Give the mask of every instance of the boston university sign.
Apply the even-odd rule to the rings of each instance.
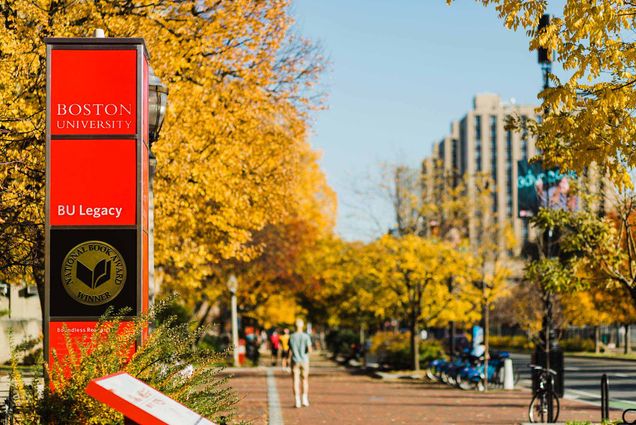
[[[148,309],[148,153],[148,54],[142,38],[50,38],[45,41],[47,46],[46,209],[46,280],[44,326],[45,357],[49,360],[54,348],[60,356],[66,352],[62,329],[66,324],[73,339],[78,340],[94,331],[99,318],[111,305],[116,311],[129,307],[132,317]]]

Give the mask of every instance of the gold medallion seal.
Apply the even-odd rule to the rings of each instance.
[[[107,303],[115,298],[122,291],[126,278],[126,265],[122,255],[112,246],[102,241],[87,241],[76,246],[69,251],[64,259],[62,267],[62,280],[65,290],[73,299],[82,304],[95,306]]]

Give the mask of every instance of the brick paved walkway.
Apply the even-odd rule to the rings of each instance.
[[[266,382],[266,370],[262,367],[250,369],[236,370],[229,371],[233,376],[230,381],[231,386],[235,389],[238,394],[240,399],[238,407],[238,420],[246,421],[254,425],[263,424],[267,424],[268,410],[268,394]]]
[[[276,370],[276,385],[280,398],[281,408],[285,425],[296,425],[331,424],[335,425],[356,424],[465,424],[478,425],[517,424],[526,420],[529,392],[520,390],[511,392],[493,391],[486,393],[468,392],[439,385],[410,381],[388,382],[372,378],[354,371],[348,371],[328,361],[315,358],[312,364],[310,383],[310,408],[294,409],[290,375],[280,370]],[[264,368],[237,372],[231,382],[241,398],[239,406],[240,418],[255,424],[267,424],[267,387]],[[600,408],[568,400],[563,400],[561,420],[599,420]],[[612,412],[614,416],[619,412]]]

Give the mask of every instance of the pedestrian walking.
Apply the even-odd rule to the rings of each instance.
[[[246,351],[247,358],[255,365],[258,365],[259,359],[259,348],[260,344],[257,332],[255,330],[253,327],[245,327]]]
[[[271,358],[272,366],[277,366],[279,347],[280,349],[280,337],[277,330],[275,328],[270,337]]]
[[[309,386],[309,355],[311,352],[311,339],[309,335],[303,331],[304,325],[304,321],[300,318],[296,320],[296,331],[290,336],[289,343],[290,348],[289,357],[291,362],[293,381],[293,391],[295,399],[295,407],[300,409],[301,406],[309,406],[308,394]],[[302,380],[302,405],[301,402],[301,378]]]
[[[291,368],[289,366],[289,348],[290,332],[288,328],[285,328],[282,335],[280,336],[281,352],[281,365],[283,370],[287,372],[291,372]]]

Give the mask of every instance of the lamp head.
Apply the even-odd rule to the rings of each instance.
[[[148,113],[149,133],[149,137],[150,147],[157,140],[164,120],[167,104],[168,89],[156,75],[151,67],[149,67]]]
[[[238,281],[235,275],[232,273],[229,277],[227,282],[227,286],[231,293],[235,294],[238,288]]]

